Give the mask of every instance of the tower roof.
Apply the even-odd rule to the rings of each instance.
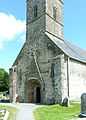
[[[55,36],[54,36],[51,34],[47,32],[46,33],[47,37],[51,40],[52,40],[53,43],[62,50],[65,54],[71,58],[72,58],[81,62],[86,63],[86,51],[80,48],[75,45],[71,44],[69,41],[65,40],[61,40]]]

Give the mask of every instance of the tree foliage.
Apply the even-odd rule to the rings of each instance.
[[[4,69],[0,68],[0,92],[5,91],[7,91],[9,88],[9,75],[8,74]]]

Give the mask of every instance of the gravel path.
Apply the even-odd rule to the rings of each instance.
[[[35,120],[33,114],[34,108],[35,110],[38,106],[34,104],[27,104],[23,103],[25,104],[18,104],[19,110],[17,114],[16,115],[16,120]]]

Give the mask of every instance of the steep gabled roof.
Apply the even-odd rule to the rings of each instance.
[[[64,40],[61,40],[55,36],[47,32],[45,33],[47,37],[51,40],[52,40],[53,43],[62,50],[65,54],[71,58],[72,58],[81,62],[86,63],[86,51],[72,44],[68,41]]]

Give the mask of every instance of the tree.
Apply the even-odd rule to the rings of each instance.
[[[0,92],[7,91],[9,90],[9,75],[8,74],[4,69],[0,68]]]

